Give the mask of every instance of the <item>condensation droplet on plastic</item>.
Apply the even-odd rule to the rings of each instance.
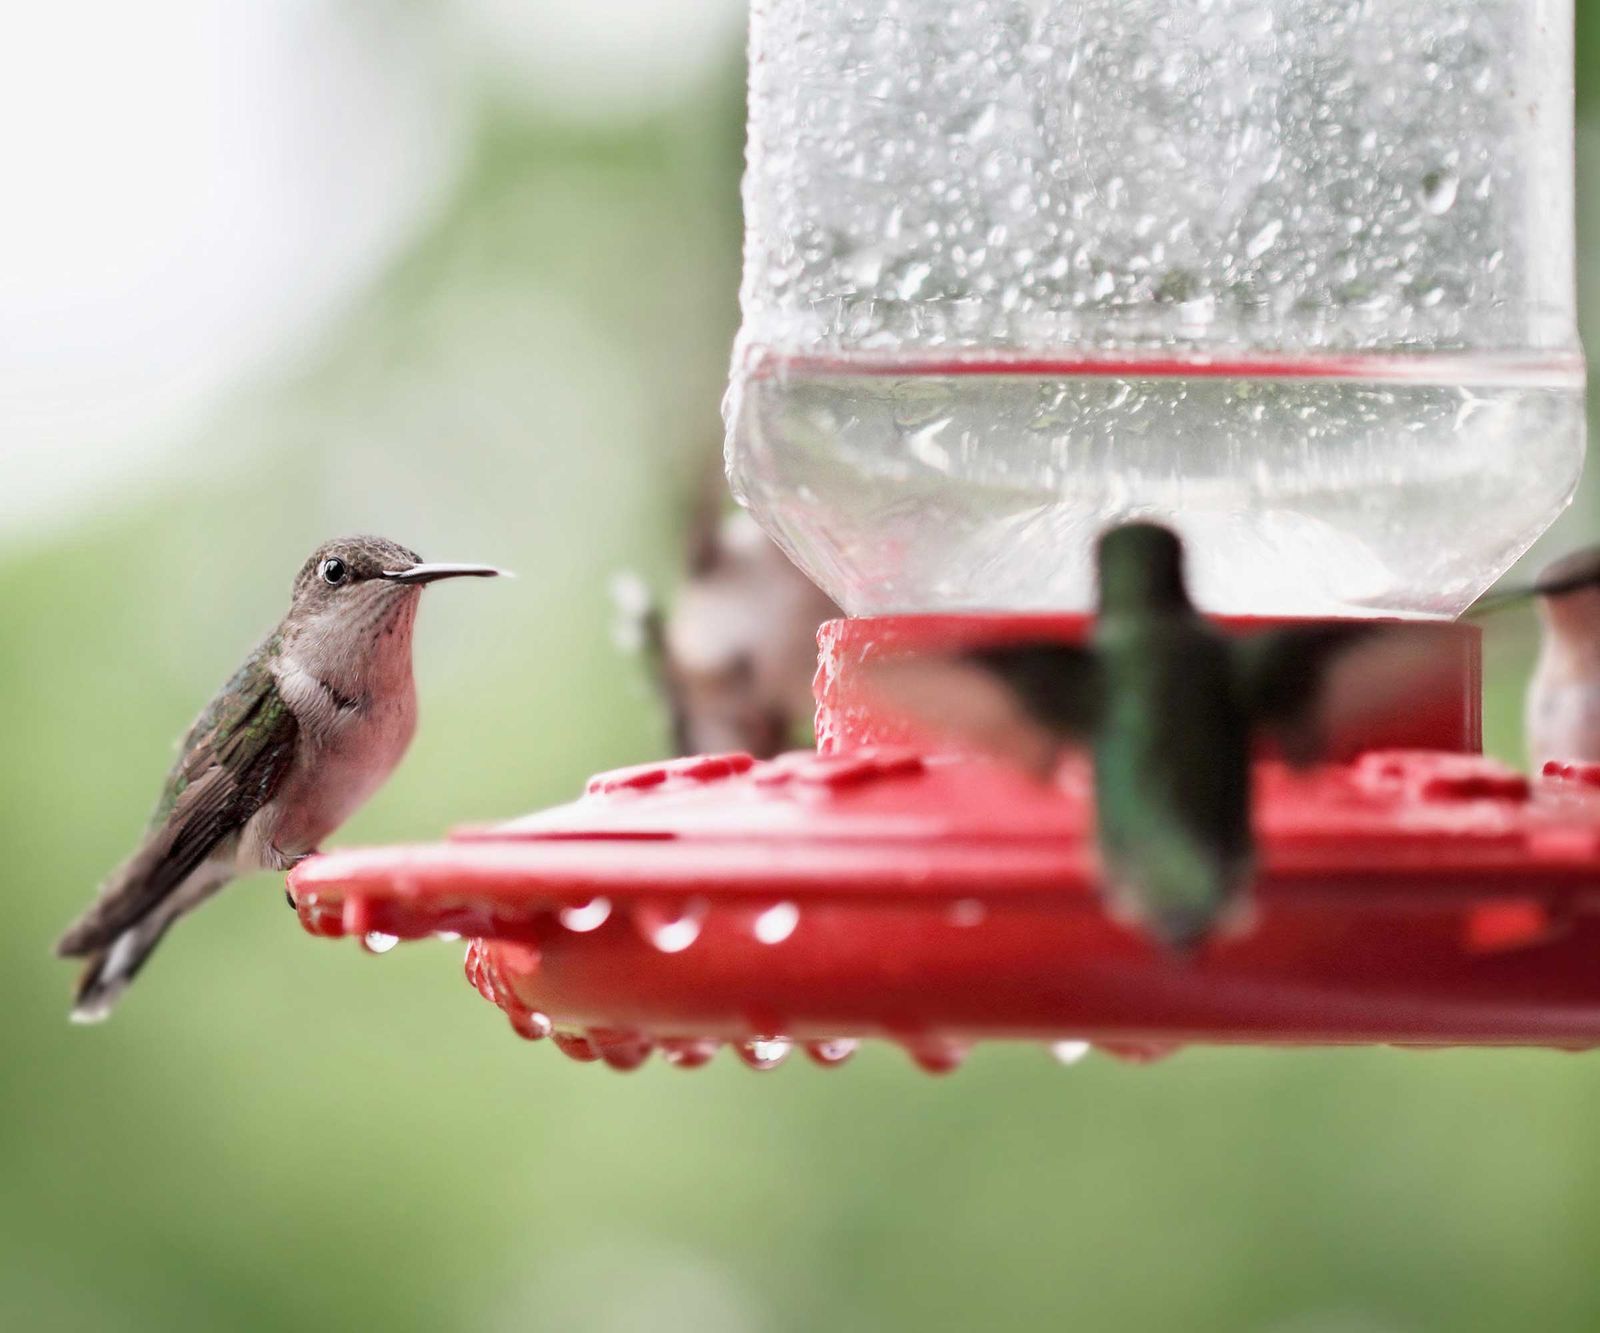
[[[795,932],[800,916],[798,907],[793,902],[781,902],[761,913],[754,922],[754,935],[759,942],[769,945],[776,945],[788,939]]]
[[[1459,178],[1456,173],[1447,169],[1436,169],[1425,174],[1422,181],[1422,203],[1428,212],[1437,216],[1447,213],[1456,202],[1459,186]]]
[[[951,924],[958,927],[968,928],[981,924],[987,914],[987,909],[979,899],[966,898],[958,900],[949,907],[948,917]]]
[[[367,953],[375,955],[385,954],[394,948],[399,941],[398,936],[376,931],[369,931],[361,938],[361,946]]]
[[[573,932],[584,933],[595,930],[609,918],[612,908],[609,899],[602,897],[596,897],[584,904],[566,907],[560,910],[558,918],[562,926]]]
[[[647,941],[663,953],[674,954],[685,951],[699,938],[708,908],[704,899],[694,898],[683,904],[681,909],[663,909],[651,904],[642,905],[634,911],[635,923]]]
[[[1261,257],[1273,246],[1282,231],[1283,223],[1281,219],[1274,219],[1263,226],[1248,240],[1246,247],[1246,256],[1253,260]]]

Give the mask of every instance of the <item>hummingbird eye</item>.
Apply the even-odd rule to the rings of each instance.
[[[337,557],[328,557],[322,561],[319,567],[319,574],[325,583],[334,586],[341,584],[345,581],[348,575],[348,568],[345,562]]]

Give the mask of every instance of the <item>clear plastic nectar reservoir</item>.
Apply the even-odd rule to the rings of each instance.
[[[730,476],[759,520],[848,612],[1087,608],[1093,535],[1125,516],[1158,516],[1187,538],[1193,589],[1209,610],[1261,614],[1455,614],[1489,585],[1559,512],[1575,487],[1583,452],[1583,376],[1573,299],[1571,0],[1030,0],[756,0],[753,9],[744,314],[727,406]]]

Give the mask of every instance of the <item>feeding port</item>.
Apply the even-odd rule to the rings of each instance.
[[[1479,630],[1450,624],[1545,528],[1572,494],[1583,455],[1583,376],[1571,282],[1571,11],[1508,0],[1362,4],[1296,0],[1046,0],[1030,5],[771,0],[754,5],[743,313],[727,404],[729,477],[761,524],[851,617],[823,627],[815,754],[692,756],[597,776],[574,803],[430,845],[333,851],[295,869],[290,886],[307,930],[388,945],[443,933],[468,937],[467,978],[525,1036],[625,1070],[653,1055],[692,1068],[728,1044],[753,1068],[770,1068],[795,1049],[836,1064],[863,1038],[888,1038],[940,1072],[981,1039],[1035,1040],[1069,1061],[1093,1048],[1144,1061],[1195,1042],[1600,1045],[1599,767],[1558,762],[1528,776],[1481,757]],[[1324,763],[1301,772],[1262,752],[1254,767],[1255,872],[1248,915],[1181,959],[1108,910],[1101,890],[1090,763],[1072,761],[1051,785],[906,728],[868,690],[866,664],[890,649],[1081,641],[1092,631],[1094,537],[1127,518],[1157,519],[1182,534],[1194,598],[1236,638],[1318,616],[1417,619],[1449,644],[1447,683],[1334,738]]]

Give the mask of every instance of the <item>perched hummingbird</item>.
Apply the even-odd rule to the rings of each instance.
[[[798,722],[815,711],[811,685],[817,663],[817,625],[840,612],[742,510],[722,515],[719,502],[703,504],[692,525],[685,581],[666,616],[644,595],[630,588],[618,589],[655,681],[669,714],[674,749],[680,754],[740,750],[764,759],[791,747]]]
[[[416,723],[411,631],[422,586],[444,578],[500,574],[486,565],[424,563],[413,551],[380,538],[360,536],[330,541],[311,554],[294,581],[289,612],[238,669],[187,732],[141,846],[103,885],[96,899],[56,944],[58,956],[86,959],[70,1016],[78,1022],[104,1019],[172,923],[238,875],[260,869],[285,870],[309,854],[381,785],[406,751]]]
[[[1104,533],[1097,552],[1099,612],[1089,647],[1040,642],[985,648],[947,657],[899,656],[884,660],[873,676],[888,705],[982,751],[1005,757],[1045,779],[1055,774],[1066,746],[1085,743],[1092,750],[1100,854],[1112,902],[1177,952],[1191,951],[1241,896],[1252,874],[1251,755],[1255,729],[1269,728],[1291,762],[1314,759],[1329,724],[1327,677],[1335,659],[1366,642],[1388,645],[1385,657],[1361,664],[1373,687],[1357,690],[1350,713],[1394,705],[1394,690],[1383,684],[1426,656],[1409,636],[1394,635],[1375,623],[1317,623],[1230,639],[1195,610],[1185,589],[1180,538],[1163,526],[1134,521]]]
[[[1541,647],[1525,700],[1525,728],[1530,764],[1536,772],[1549,760],[1600,762],[1600,545],[1577,551],[1548,565],[1526,592],[1498,595],[1479,603],[1480,608],[1533,597],[1541,625]]]

